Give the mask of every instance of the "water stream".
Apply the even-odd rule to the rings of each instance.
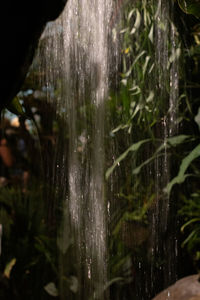
[[[128,130],[129,125],[124,126],[125,131],[112,131],[118,124],[114,119],[113,106],[116,110],[117,120],[123,124],[126,117],[122,106],[119,102],[119,97],[124,97],[120,89],[122,79],[129,80],[120,76],[124,65],[132,64],[130,52],[140,48],[136,39],[133,46],[122,51],[124,40],[137,35],[136,30],[150,24],[145,7],[150,7],[154,13],[154,25],[151,36],[149,31],[149,41],[155,52],[148,55],[145,61],[149,75],[142,79],[144,92],[139,99],[144,102],[148,99],[147,105],[149,110],[154,106],[151,95],[154,95],[153,101],[163,104],[161,123],[154,130],[155,135],[164,143],[177,132],[178,64],[177,40],[176,29],[173,23],[173,1],[142,1],[143,8],[139,13],[133,9],[142,5],[135,0],[131,5],[125,1],[103,0],[69,0],[63,13],[57,21],[48,25],[41,40],[43,47],[41,68],[46,70],[46,90],[49,102],[55,108],[55,121],[61,124],[55,146],[55,152],[52,158],[53,172],[52,184],[54,185],[63,214],[62,220],[58,230],[59,264],[59,285],[60,299],[94,300],[113,299],[129,299],[148,300],[159,290],[158,283],[164,288],[176,279],[175,246],[176,237],[168,236],[170,205],[170,198],[162,193],[170,178],[170,159],[166,145],[163,155],[156,158],[153,165],[145,170],[146,174],[138,179],[129,175],[138,163],[134,156],[130,156],[130,164],[121,160],[109,179],[105,180],[105,172],[131,144],[139,141],[136,128]],[[151,195],[154,199],[144,223],[136,218],[137,213],[148,201]],[[127,17],[131,20],[132,16],[136,16],[128,24],[135,28],[130,37],[124,36],[123,25]],[[127,99],[132,103],[127,111],[136,109],[135,97],[133,92]],[[133,82],[141,76],[137,67],[131,76]],[[146,151],[139,159],[146,159],[152,148],[147,146]],[[146,107],[144,104],[139,104],[136,116]],[[132,219],[127,217],[127,212],[132,214]],[[146,95],[149,88],[151,96]],[[147,138],[145,131],[142,139]],[[158,113],[152,109],[152,114]],[[155,264],[157,257],[160,261]],[[127,55],[123,61],[123,54]],[[167,257],[166,262],[161,261]]]

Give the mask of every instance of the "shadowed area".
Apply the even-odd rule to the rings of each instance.
[[[0,31],[1,40],[0,55],[0,67],[1,73],[0,88],[1,92],[0,109],[2,109],[15,95],[23,82],[33,58],[34,52],[37,46],[41,34],[47,22],[56,19],[63,9],[67,1],[67,0],[40,0],[28,1],[22,0],[20,1],[2,1],[1,6]]]

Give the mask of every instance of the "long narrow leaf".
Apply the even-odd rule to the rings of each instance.
[[[126,158],[126,157],[129,153],[130,152],[134,152],[138,151],[141,146],[146,143],[150,141],[150,139],[146,139],[141,141],[140,141],[136,143],[135,143],[129,147],[126,151],[119,156],[114,163],[107,171],[105,177],[106,175],[106,179],[108,179],[108,178],[119,163]]]
[[[182,244],[182,247],[184,247],[195,235],[197,231],[198,230],[193,230],[184,241]]]
[[[191,224],[196,222],[200,222],[200,218],[194,218],[192,219],[187,222],[181,227],[181,231],[183,232],[186,227]]]
[[[178,136],[177,136],[166,139],[167,140],[163,143],[161,145],[150,158],[145,161],[133,170],[133,174],[135,175],[139,174],[141,170],[144,166],[148,164],[152,161],[157,157],[158,157],[159,153],[163,150],[172,146],[174,147],[179,145],[188,140],[191,140],[191,136],[187,135],[180,135]]]
[[[185,173],[187,169],[192,162],[194,160],[200,156],[200,144],[194,148],[182,161],[180,166],[178,175],[170,181],[165,190],[166,190],[167,193],[170,194],[172,188],[175,184],[179,184],[183,183],[188,176],[192,176],[190,175]]]

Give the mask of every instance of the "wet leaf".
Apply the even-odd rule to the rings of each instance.
[[[154,25],[152,25],[149,33],[148,37],[153,44],[153,37],[154,29]]]
[[[18,97],[14,97],[16,98],[13,98],[12,102],[6,107],[9,111],[17,115],[25,115],[23,108],[20,102]]]
[[[141,16],[139,11],[137,8],[136,13],[136,18],[135,23],[130,33],[130,34],[134,34],[139,28],[141,23]]]
[[[128,15],[128,20],[129,22],[131,18],[135,11],[135,8],[131,10]]]
[[[192,231],[184,241],[182,244],[182,248],[183,247],[188,243],[191,241],[189,240],[192,240],[198,232],[199,230],[200,229],[196,229]]]
[[[154,98],[154,92],[152,91],[150,91],[148,98],[146,100],[147,103],[151,102]]]
[[[114,278],[107,282],[104,288],[104,290],[106,290],[113,284],[117,282],[123,282],[124,280],[124,278],[122,277],[118,277]]]
[[[178,0],[179,5],[182,10],[187,14],[192,14],[197,17],[200,17],[200,4],[199,0]]]
[[[78,289],[78,281],[77,277],[73,276],[70,276],[69,282],[70,286],[70,290],[74,293],[77,293]]]
[[[178,60],[181,54],[181,48],[177,48],[176,51],[173,51],[169,59],[167,68],[169,69],[170,65],[175,61]]]
[[[44,287],[45,291],[51,296],[56,297],[59,295],[58,290],[55,285],[55,283],[51,282],[49,283],[45,286]]]
[[[196,222],[200,222],[200,218],[194,218],[190,220],[184,224],[181,228],[181,232],[183,232],[187,226],[191,224]]]
[[[145,51],[143,51],[137,55],[132,65],[128,71],[124,74],[124,77],[129,77],[130,76],[133,69],[138,60],[147,52]]]
[[[145,59],[145,62],[143,66],[143,71],[142,69],[143,73],[143,77],[145,75],[149,61],[151,57],[149,56],[148,55]]]
[[[199,106],[198,112],[194,119],[199,128],[200,131],[200,108]]]
[[[163,143],[161,145],[152,156],[145,161],[133,170],[133,174],[135,175],[139,174],[142,168],[146,165],[153,161],[154,159],[158,157],[158,155],[161,155],[160,152],[165,149],[170,147],[174,147],[179,145],[183,143],[192,139],[192,137],[187,135],[178,135],[180,136],[176,136],[166,139],[167,140]]]
[[[126,158],[126,157],[129,153],[130,152],[134,152],[138,151],[141,146],[146,143],[150,141],[150,139],[146,139],[141,141],[140,141],[136,143],[135,143],[129,147],[126,151],[119,156],[114,163],[107,171],[105,177],[106,175],[106,179],[108,179],[108,178],[119,163]]]
[[[189,166],[192,162],[194,160],[200,156],[200,144],[194,148],[182,161],[180,166],[178,175],[171,181],[170,181],[165,190],[168,194],[170,194],[172,187],[176,184],[180,184],[184,182],[187,177],[192,176],[189,174],[185,174],[186,171]]]
[[[16,263],[16,258],[13,258],[6,266],[3,274],[5,277],[9,279],[10,277],[11,272],[13,268]]]

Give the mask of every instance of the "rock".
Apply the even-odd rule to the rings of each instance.
[[[200,300],[200,288],[199,275],[193,275],[186,277],[178,281],[173,285],[163,291],[154,298],[151,300]]]
[[[19,90],[25,78],[33,58],[36,47],[37,47],[40,36],[47,22],[58,17],[68,0],[22,0],[18,1],[14,0],[2,0],[0,6],[1,10],[0,25],[1,47],[0,48],[0,71],[1,75],[0,84],[0,110],[8,103],[9,103]]]

